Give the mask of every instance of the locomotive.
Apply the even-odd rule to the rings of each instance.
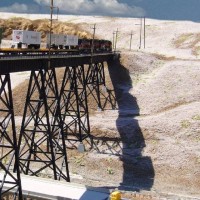
[[[90,53],[92,52],[97,53],[108,52],[112,52],[112,42],[108,40],[90,39],[81,39],[77,37],[79,36],[74,35],[52,34],[47,34],[46,46],[46,52],[48,48],[52,51],[65,51],[72,52],[80,54],[81,53]],[[45,51],[45,49],[41,47],[41,33],[39,32],[33,31],[17,30],[13,30],[12,39],[13,44],[11,48],[20,50],[24,51],[25,50],[41,51]]]

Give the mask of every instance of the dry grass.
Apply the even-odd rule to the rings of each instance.
[[[192,54],[196,56],[200,55],[200,46],[196,46],[192,48]]]
[[[0,19],[0,27],[2,27],[4,31],[3,33],[3,37],[7,39],[11,39],[12,35],[12,30],[16,29],[21,30],[37,31],[41,32],[42,40],[44,42],[46,38],[46,35],[49,31],[49,20],[45,19],[32,20],[21,18],[11,18],[6,20],[4,19]],[[53,25],[53,33],[65,34],[78,35],[79,38],[91,38],[91,34],[83,30],[77,25],[70,23],[66,22],[54,21],[52,27]]]
[[[189,33],[187,34],[181,34],[174,42],[175,47],[177,48],[181,48],[183,44],[191,38],[192,38],[194,34],[193,33]]]
[[[193,55],[197,56],[199,55],[200,47],[200,33],[186,33],[188,34],[183,34],[178,37],[174,42],[174,46],[177,48],[182,49],[191,49]]]
[[[162,54],[160,54],[152,53],[153,57],[154,55],[156,59],[166,61],[171,61],[176,59],[176,57],[174,56],[166,56]]]

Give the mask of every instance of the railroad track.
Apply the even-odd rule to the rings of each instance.
[[[80,57],[89,56],[92,54],[90,53],[81,53],[77,51],[61,50],[57,51],[53,50],[49,51],[45,50],[37,50],[39,51],[34,50],[30,51],[31,50],[17,50],[0,50],[0,59],[15,59],[25,59],[42,58],[52,58],[75,57]],[[113,54],[113,52],[96,52],[92,55],[94,56],[99,55],[99,56]]]

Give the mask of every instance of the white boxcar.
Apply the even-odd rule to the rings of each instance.
[[[77,46],[78,44],[78,36],[74,35],[66,35],[66,41],[65,46]]]
[[[34,31],[18,30],[13,30],[12,39],[14,44],[15,43],[20,44],[18,43],[26,44],[28,46],[38,46],[36,47],[40,46],[41,42],[41,33],[39,32]]]
[[[51,34],[51,46],[61,47],[62,45],[63,49],[65,47],[69,48],[70,46],[74,46],[73,47],[78,45],[78,36],[72,35],[67,35],[55,34]],[[50,34],[47,34],[47,47],[49,46],[50,38]]]
[[[64,35],[56,34],[51,34],[51,45],[57,45],[55,46],[64,45],[65,41],[65,39]],[[50,39],[50,34],[47,34],[47,45],[49,45]]]

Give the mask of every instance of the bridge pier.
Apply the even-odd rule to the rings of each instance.
[[[117,108],[115,95],[113,90],[108,89],[106,85],[105,74],[105,62],[100,62],[96,63],[90,64],[87,72],[86,79],[87,87],[88,93],[87,91],[87,96],[92,95],[93,98],[96,102],[99,110],[104,110],[107,106],[109,103],[109,108],[114,109],[116,109]]]
[[[63,134],[63,126],[61,117],[60,102],[56,77],[55,68],[49,70],[45,69],[41,69],[37,71],[32,70],[31,72],[27,94],[26,99],[20,134],[19,141],[20,152],[19,155],[19,161],[20,171],[25,174],[35,176],[43,176],[41,175],[52,177],[56,180],[63,179],[70,182],[64,135]]]
[[[101,99],[102,92],[102,88],[101,87],[105,88],[105,75],[104,68],[104,64],[103,62],[101,63],[94,63],[90,64],[87,72],[86,79],[88,92],[87,95],[92,95],[95,100],[97,104],[99,109],[102,110],[103,110],[103,107]]]
[[[12,92],[11,88],[10,73],[3,75],[0,76],[0,132],[0,168],[3,175],[1,178],[0,183],[1,183],[0,188],[0,197],[2,197],[11,190],[15,190],[14,199],[18,198],[22,200],[22,194],[21,181],[19,169],[19,161],[18,156],[19,150],[17,144],[16,130],[14,116],[13,105]],[[14,175],[10,173],[13,169],[14,161],[16,164],[16,176],[12,176]],[[6,189],[3,187],[6,186]]]
[[[90,131],[89,116],[87,100],[86,87],[85,73],[84,69],[84,65],[77,65],[79,66],[66,67],[65,70],[60,94],[61,100],[61,107],[62,119],[64,123],[63,131],[67,140],[75,141],[79,141],[81,142],[90,135]]]

